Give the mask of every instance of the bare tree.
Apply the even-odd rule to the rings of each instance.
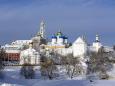
[[[0,78],[3,78],[3,70],[5,66],[3,61],[6,56],[5,50],[3,48],[1,49],[0,50]]]
[[[115,45],[113,45],[113,49],[115,52]]]
[[[103,47],[99,49],[98,53],[94,52],[92,52],[90,56],[90,60],[88,61],[88,65],[87,74],[98,73],[100,79],[108,79],[109,77],[107,74],[107,70],[110,70],[110,65],[112,65],[112,63],[111,63],[109,58],[110,56],[110,54],[106,53],[108,52],[105,52]]]
[[[40,68],[41,75],[44,79],[48,79],[47,78],[51,80],[57,77],[57,70],[58,72],[56,65],[55,65],[53,60],[48,58],[44,58],[44,62],[43,60],[40,64],[41,70]]]
[[[79,57],[74,57],[72,56],[74,55],[70,54],[66,56],[62,56],[61,59],[61,65],[63,65],[65,67],[67,75],[72,79],[74,76],[78,75],[82,72],[82,68],[79,60]]]
[[[33,65],[29,64],[26,63],[25,65],[24,63],[20,71],[21,76],[22,76],[26,79],[33,79],[35,75],[35,73]]]

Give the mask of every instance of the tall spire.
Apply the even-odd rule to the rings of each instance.
[[[58,32],[61,32],[62,28],[62,26],[60,24],[59,27]]]
[[[61,32],[61,28],[60,28],[58,32]]]
[[[86,37],[87,36],[83,35],[80,37],[84,40],[83,41],[87,43],[86,38]]]
[[[43,38],[45,38],[45,24],[43,20],[42,20],[40,24],[40,28],[39,35]]]

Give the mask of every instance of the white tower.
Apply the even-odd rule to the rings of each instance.
[[[98,50],[102,47],[102,43],[101,45],[99,38],[99,35],[96,35],[95,43],[94,41],[93,43],[93,47],[94,47],[96,52],[98,52]]]
[[[39,33],[43,39],[44,37],[45,39],[45,24],[43,20],[42,20],[40,24],[40,29]]]
[[[96,42],[100,42],[99,39],[99,35],[96,35]]]
[[[74,42],[72,46],[73,48],[73,56],[76,57],[84,57],[87,53],[87,43],[80,37],[79,36],[75,42]]]
[[[64,39],[64,43],[67,44],[68,42],[68,38],[66,36]]]

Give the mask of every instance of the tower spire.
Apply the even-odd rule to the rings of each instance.
[[[43,20],[42,20],[40,24],[40,30],[38,34],[43,38],[45,38],[45,24]]]
[[[87,36],[83,35],[80,37],[84,40],[83,41],[87,43],[86,38],[86,37]]]
[[[59,28],[59,32],[61,32],[61,28]]]

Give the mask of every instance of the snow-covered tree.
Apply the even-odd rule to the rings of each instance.
[[[95,74],[93,73],[97,74],[100,79],[108,79],[109,77],[107,73],[107,71],[111,69],[110,66],[111,65],[112,67],[112,64],[109,58],[110,56],[110,54],[104,51],[104,48],[103,47],[99,49],[101,50],[98,51],[98,53],[94,52],[92,52],[90,56],[90,60],[87,62],[88,66],[87,72],[88,76],[90,74]]]
[[[22,76],[26,79],[33,79],[35,77],[35,73],[33,65],[29,64],[25,64],[27,63],[23,64],[23,65],[20,71],[21,76]]]
[[[79,57],[74,57],[72,56],[74,55],[70,54],[66,56],[62,56],[61,59],[61,65],[63,65],[66,70],[67,74],[71,79],[75,76],[79,75],[82,71],[82,66],[80,64]]]
[[[41,69],[40,67],[41,76],[45,79],[50,79],[51,80],[57,77],[58,74],[57,73],[58,70],[57,69],[56,65],[55,65],[53,60],[50,58],[48,58],[44,56],[44,58],[43,58],[41,63],[40,64]]]

